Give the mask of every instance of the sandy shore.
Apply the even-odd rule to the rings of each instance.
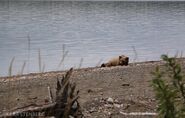
[[[78,69],[73,72],[72,76],[72,80],[77,83],[77,88],[80,92],[80,96],[79,101],[83,110],[84,116],[91,118],[106,118],[110,117],[114,118],[135,117],[133,118],[143,117],[141,118],[150,117],[155,117],[156,109],[156,102],[151,84],[152,77],[151,72],[154,71],[155,67],[159,65],[162,69],[165,62],[161,61],[151,61],[149,62],[133,63],[128,66],[123,66],[100,68],[99,67]],[[55,91],[57,78],[62,78],[66,71],[58,72],[51,72],[35,74],[30,74],[21,76],[17,76],[0,78],[0,114],[10,110],[15,110],[24,107],[32,105],[37,105],[50,104],[44,101],[49,100],[50,96],[49,97],[48,87],[52,90],[53,95],[55,96]],[[135,112],[150,113],[148,114],[139,114],[141,115],[126,114],[127,113]],[[179,62],[185,63],[185,59],[179,59]],[[183,71],[185,68],[183,65]]]

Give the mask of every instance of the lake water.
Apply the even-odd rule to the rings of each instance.
[[[39,65],[38,61],[41,60],[41,65],[40,67],[45,65],[45,71],[69,69],[67,68],[74,67],[78,68],[81,64],[81,67],[92,67],[114,56],[124,54],[129,56],[131,62],[136,61],[159,60],[161,54],[167,53],[171,55],[185,51],[185,2],[63,2],[0,2],[0,76],[4,76],[8,75],[8,68],[13,57],[15,57],[13,65],[13,74],[17,74],[21,69],[22,66],[25,60],[26,62],[24,73],[39,72]],[[60,62],[63,50],[63,45],[65,45],[65,49],[69,52],[62,65],[58,67]],[[40,48],[41,59],[40,60],[38,54]]]

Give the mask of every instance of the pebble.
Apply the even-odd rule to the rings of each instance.
[[[104,106],[108,108],[112,108],[114,106],[110,104],[104,104]]]
[[[92,89],[88,89],[87,91],[88,93],[92,93],[94,91]]]
[[[98,101],[98,98],[93,99],[96,101]]]
[[[90,113],[96,112],[96,111],[95,107],[93,107],[89,110],[89,114]]]
[[[75,118],[73,116],[69,115],[69,118]]]
[[[108,103],[113,103],[115,101],[113,99],[109,97],[107,100]]]
[[[120,107],[123,107],[123,104],[120,104]]]
[[[75,101],[72,106],[73,109],[77,109],[78,105],[76,101]]]
[[[114,107],[119,108],[122,106],[119,104],[114,104]]]
[[[108,111],[108,115],[111,115],[113,113],[109,112]]]
[[[119,103],[118,99],[116,99],[115,98],[114,103]]]

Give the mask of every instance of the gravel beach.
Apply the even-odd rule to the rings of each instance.
[[[84,116],[88,118],[148,118],[152,118],[156,117],[156,106],[157,106],[153,90],[151,86],[151,82],[152,78],[151,72],[155,70],[156,66],[159,66],[162,70],[164,66],[164,61],[150,61],[148,62],[132,63],[127,66],[107,67],[103,68],[97,67],[90,68],[76,69],[73,72],[71,80],[76,83],[77,87],[76,89],[80,91],[79,96],[80,96],[79,101],[83,111]],[[60,79],[65,73],[65,71],[59,71],[55,72],[51,72],[32,74],[24,75],[20,76],[6,77],[0,77],[0,115],[8,111],[19,109],[29,106],[34,105],[39,105],[48,104],[51,102],[49,94],[49,90],[50,88],[55,99],[55,95],[57,78]],[[179,61],[183,66],[183,72],[185,69],[184,65],[185,61],[185,58],[180,58]]]

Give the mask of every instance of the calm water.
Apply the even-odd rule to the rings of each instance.
[[[0,2],[0,76],[4,76],[7,75],[11,59],[15,56],[15,60],[13,66],[13,71],[15,75],[20,71],[24,61],[26,61],[26,65],[24,73],[33,72],[38,72],[39,68],[38,59],[38,51],[40,48],[42,65],[45,65],[45,71],[67,69],[72,66],[79,67],[80,61],[82,62],[82,67],[96,66],[100,60],[105,61],[111,57],[123,54],[130,56],[132,62],[135,57],[133,46],[137,52],[138,57],[135,61],[158,60],[161,54],[166,53],[173,55],[177,52],[185,51],[185,2]],[[65,64],[57,69],[57,67],[61,59],[63,47],[64,43],[69,52],[64,62]]]

